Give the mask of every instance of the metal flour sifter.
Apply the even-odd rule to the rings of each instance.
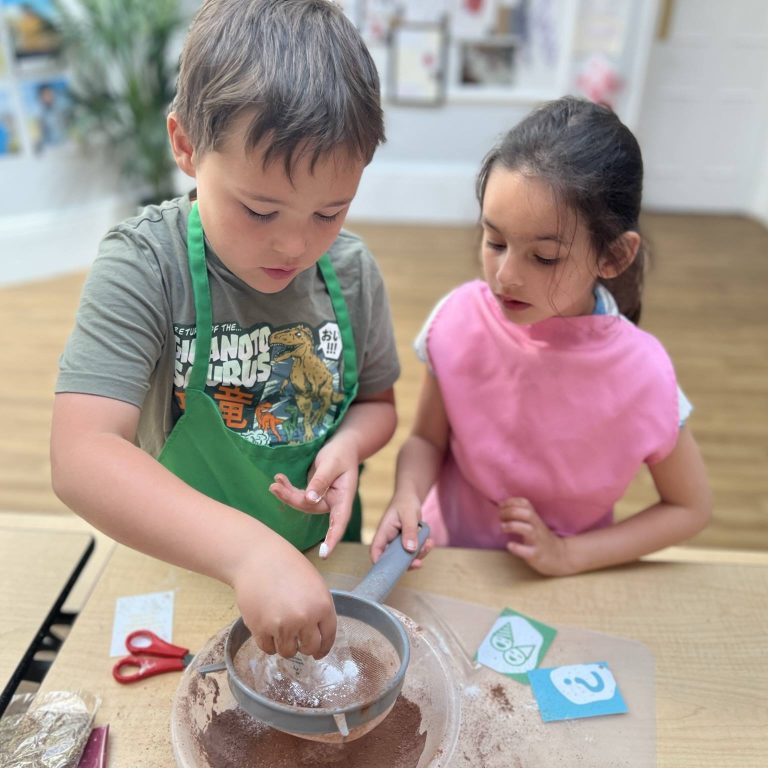
[[[399,537],[392,541],[361,582],[351,591],[331,590],[338,619],[337,642],[328,657],[336,660],[331,662],[303,657],[287,667],[283,660],[278,666],[283,672],[275,674],[275,659],[259,649],[241,618],[234,622],[227,636],[224,662],[199,668],[199,673],[205,674],[226,669],[230,689],[236,701],[245,712],[279,730],[302,738],[330,743],[350,741],[361,737],[381,723],[393,707],[402,687],[410,659],[410,641],[402,623],[381,603],[416,556],[429,535],[428,525],[421,523],[419,529],[417,550],[413,553],[405,550]],[[323,675],[313,675],[312,664],[324,664]]]

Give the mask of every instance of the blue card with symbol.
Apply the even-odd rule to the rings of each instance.
[[[575,664],[552,668],[542,668],[529,671],[528,676],[532,690],[536,698],[542,719],[546,722],[626,713],[628,710],[614,677],[606,662],[592,662],[594,663]]]

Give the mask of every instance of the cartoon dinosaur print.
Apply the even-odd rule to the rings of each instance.
[[[304,422],[304,438],[306,442],[314,438],[313,427],[322,421],[332,403],[337,403],[343,401],[343,394],[334,392],[332,374],[314,350],[314,339],[311,329],[305,325],[301,324],[270,334],[269,345],[278,348],[273,350],[273,364],[292,358],[292,364],[289,376],[281,385],[281,392],[290,381],[295,391],[295,400]]]
[[[276,416],[269,411],[274,405],[269,402],[262,402],[255,408],[255,417],[260,429],[265,432],[270,431],[274,434],[278,441],[282,441],[282,437],[277,428],[285,419]]]

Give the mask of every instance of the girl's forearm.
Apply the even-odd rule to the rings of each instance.
[[[423,503],[430,489],[437,480],[444,456],[443,451],[429,441],[418,435],[412,434],[403,445],[398,453],[396,465],[396,474],[395,495],[405,495],[414,496],[418,499],[419,503]]]
[[[578,573],[630,562],[666,547],[678,544],[694,536],[706,526],[710,518],[710,508],[705,504],[695,507],[686,507],[661,501],[630,517],[607,527],[574,536],[566,539],[567,569],[569,573]]]

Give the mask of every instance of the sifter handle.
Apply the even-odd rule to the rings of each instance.
[[[429,536],[430,530],[426,523],[420,521],[419,525],[417,546],[414,552],[409,552],[403,547],[401,534],[392,540],[384,551],[378,562],[374,564],[359,584],[352,590],[352,594],[381,603],[391,591],[396,583],[411,563],[415,559]]]

